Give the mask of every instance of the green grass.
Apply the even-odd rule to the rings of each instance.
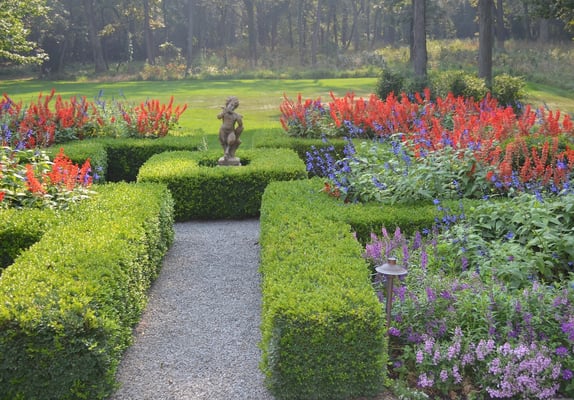
[[[280,113],[279,108],[284,94],[294,100],[300,92],[303,98],[320,98],[324,101],[329,101],[329,92],[333,91],[338,97],[352,91],[358,96],[367,97],[375,90],[377,78],[347,78],[345,79],[315,79],[212,80],[156,81],[93,82],[23,80],[12,80],[0,81],[0,92],[8,94],[13,100],[28,104],[37,100],[39,93],[48,94],[53,87],[65,100],[73,96],[85,96],[91,101],[103,90],[103,98],[108,101],[126,96],[123,100],[133,104],[153,98],[166,103],[173,94],[176,104],[188,104],[188,109],[181,117],[179,130],[173,134],[204,136],[209,148],[219,147],[216,137],[221,122],[215,117],[229,95],[236,95],[240,101],[239,111],[244,117],[245,131],[242,136],[244,148],[252,148],[254,141],[254,131],[282,130],[279,121]],[[569,113],[574,113],[574,92],[547,85],[528,83],[527,87],[528,101],[537,107],[547,104],[551,109],[559,109]]]
[[[538,83],[532,83],[528,82],[526,86],[527,98],[528,103],[532,104],[535,106],[545,106],[552,110],[559,110],[574,115],[574,92],[571,90]]]
[[[329,92],[333,91],[336,95],[341,96],[348,92],[353,92],[360,96],[367,96],[374,91],[377,78],[350,78],[344,79],[295,80],[194,80],[153,82],[149,81],[104,83],[82,82],[24,80],[0,81],[0,91],[7,94],[15,101],[21,101],[25,104],[36,101],[40,92],[47,93],[53,88],[65,99],[75,96],[85,96],[90,100],[95,98],[102,89],[104,99],[108,100],[117,99],[123,94],[128,102],[138,102],[154,98],[166,103],[173,94],[176,104],[188,103],[188,109],[182,116],[180,123],[182,129],[187,132],[191,131],[195,134],[217,134],[220,124],[216,117],[228,96],[235,95],[241,100],[238,112],[243,114],[246,132],[252,129],[267,129],[280,128],[279,118],[280,114],[279,108],[284,94],[294,99],[300,92],[304,98],[319,97],[326,102],[329,98]]]

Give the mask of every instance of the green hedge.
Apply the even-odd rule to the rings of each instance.
[[[173,201],[168,189],[159,184],[123,184],[97,185],[98,195],[82,203],[72,211],[62,215],[62,223],[46,231],[42,238],[23,253],[3,273],[0,282],[0,399],[43,399],[103,399],[111,393],[115,386],[115,373],[122,354],[131,341],[131,328],[137,322],[146,302],[146,292],[159,270],[163,256],[173,241]]]
[[[2,223],[0,226],[0,274],[3,269],[12,264],[17,256],[40,239],[48,228],[54,225],[58,222],[58,212],[51,210],[27,209],[0,209],[0,219]]]
[[[82,165],[89,158],[92,169],[92,173],[96,173],[99,177],[98,182],[103,183],[107,174],[108,164],[107,148],[103,142],[96,140],[85,140],[81,141],[73,141],[51,147],[46,150],[52,160],[59,152],[62,148],[66,156],[75,164]]]
[[[181,137],[168,136],[158,139],[121,139],[103,138],[73,141],[51,147],[47,150],[53,159],[62,147],[66,155],[75,163],[81,165],[86,159],[90,158],[93,172],[97,173],[101,179],[97,182],[131,182],[135,181],[140,167],[153,155],[166,151],[183,150],[194,151],[199,148],[201,139],[192,137]]]
[[[308,139],[288,136],[283,130],[271,130],[270,131],[262,132],[258,135],[254,142],[254,147],[259,148],[287,148],[295,151],[303,161],[306,161],[306,156],[307,152],[311,152],[312,147],[318,148],[324,148],[332,146],[335,148],[335,154],[342,156],[344,153],[343,151],[346,143],[343,139],[333,138],[329,138],[327,142],[320,139]]]
[[[241,151],[237,153],[244,165],[237,167],[226,167],[216,165],[222,152],[167,152],[153,156],[142,167],[138,176],[138,182],[160,182],[166,184],[172,193],[175,201],[175,219],[179,221],[194,219],[220,219],[254,217],[259,215],[262,194],[269,183],[275,181],[301,179],[306,177],[305,166],[293,151],[286,149],[259,149]]]
[[[327,216],[337,214],[337,207],[327,210],[320,194],[321,181],[274,182],[268,186],[263,197],[261,212],[261,271],[263,279],[262,340],[263,358],[262,365],[270,391],[279,399],[344,399],[355,396],[374,395],[382,390],[387,358],[386,338],[383,310],[376,297],[370,283],[370,273],[366,262],[362,257],[362,247],[353,237],[350,226]]]
[[[192,137],[179,137],[168,136],[158,139],[110,139],[102,140],[107,149],[109,163],[107,173],[107,180],[113,182],[117,182],[121,181],[132,182],[136,180],[140,167],[153,155],[168,151],[184,150],[193,151],[198,150],[200,143],[200,139]]]
[[[432,226],[441,215],[434,204],[423,204],[416,206],[374,204],[348,204],[327,195],[323,191],[323,179],[316,178],[311,180],[271,183],[265,191],[261,209],[261,271],[263,279],[262,341],[263,357],[262,365],[269,388],[278,399],[343,399],[376,394],[382,390],[386,372],[387,351],[383,307],[376,298],[370,282],[371,269],[362,256],[365,242],[369,241],[371,232],[380,233],[383,226],[392,232],[398,225],[406,235]],[[441,205],[454,211],[458,210],[458,201]]]

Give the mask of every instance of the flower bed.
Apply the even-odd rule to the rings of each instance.
[[[478,102],[451,97],[434,102],[418,97],[412,103],[405,95],[400,102],[391,96],[385,103],[373,98],[368,101],[347,99],[330,103],[330,117],[336,126],[346,126],[348,136],[376,137],[377,141],[363,141],[359,147],[349,139],[343,158],[335,158],[329,148],[308,152],[309,171],[325,177],[325,192],[343,202],[376,202],[382,209],[433,201],[442,215],[423,231],[405,234],[400,226],[386,225],[394,234],[383,231],[379,238],[374,233],[364,252],[374,266],[393,256],[408,269],[408,274],[396,288],[392,322],[387,331],[391,338],[392,373],[397,379],[397,390],[407,396],[425,395],[438,396],[464,395],[479,398],[551,398],[559,394],[573,396],[574,342],[571,316],[574,312],[573,266],[574,262],[572,169],[574,165],[574,131],[570,118],[559,113],[534,112],[526,108],[520,116],[488,99]],[[445,199],[461,199],[460,206],[446,206]],[[469,206],[467,198],[477,199],[478,203]],[[385,287],[380,285],[380,297],[383,302]],[[385,280],[379,276],[374,283],[378,285]]]

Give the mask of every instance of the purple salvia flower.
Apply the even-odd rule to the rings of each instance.
[[[417,383],[419,387],[424,388],[433,386],[434,382],[432,378],[428,377],[426,373],[423,373],[419,375],[418,383]]]
[[[428,263],[428,256],[425,248],[423,246],[423,249],[421,251],[421,268],[424,270],[426,270]]]
[[[401,333],[399,329],[395,327],[390,327],[388,330],[389,335],[399,337]]]
[[[422,351],[423,350],[418,350],[416,354],[416,362],[417,364],[421,364],[422,363],[424,359],[424,355]]]
[[[556,348],[555,352],[558,356],[565,357],[567,356],[569,352],[567,348],[563,346],[559,346],[561,347]]]
[[[436,300],[436,296],[432,288],[428,287],[426,289],[427,298],[428,302],[432,302]]]
[[[407,244],[405,242],[402,247],[403,257],[403,265],[406,267],[408,265],[409,259],[409,249]]]
[[[443,369],[444,370],[441,370],[440,374],[440,378],[442,382],[446,382],[448,378],[448,371],[447,371]]]

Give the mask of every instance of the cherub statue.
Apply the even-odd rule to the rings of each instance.
[[[223,121],[219,131],[219,139],[224,151],[224,155],[222,159],[220,159],[220,164],[235,165],[239,165],[239,160],[235,156],[235,152],[241,143],[240,136],[243,130],[243,123],[242,116],[234,111],[239,105],[239,100],[234,95],[227,98],[226,103],[221,112],[217,116],[218,119],[222,119]]]

